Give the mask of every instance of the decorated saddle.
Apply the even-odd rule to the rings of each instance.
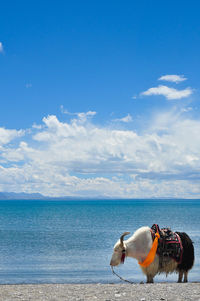
[[[158,245],[157,252],[160,258],[161,263],[163,259],[164,260],[167,260],[168,257],[172,258],[179,264],[181,263],[182,259],[183,249],[181,240],[179,235],[175,232],[174,232],[169,228],[164,228],[160,229],[158,225],[154,224],[151,228],[152,235],[153,241],[155,238],[155,234],[159,232],[160,237],[158,241]]]

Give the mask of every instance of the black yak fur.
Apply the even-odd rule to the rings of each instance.
[[[187,274],[189,270],[193,267],[194,261],[194,248],[193,243],[189,236],[186,233],[182,232],[176,232],[180,237],[182,243],[183,249],[182,260],[180,264],[178,264],[177,269],[177,270],[179,273],[179,282],[182,282],[183,274],[184,276],[184,282],[187,282]]]

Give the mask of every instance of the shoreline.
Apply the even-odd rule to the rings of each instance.
[[[92,301],[96,300],[103,301],[114,301],[119,300],[126,301],[130,300],[149,301],[160,300],[175,301],[181,301],[185,300],[190,301],[200,300],[200,282],[176,283],[162,282],[164,283],[144,284],[101,284],[102,283],[94,284],[0,284],[0,301],[13,300],[36,301],[62,301],[66,300],[73,301]]]

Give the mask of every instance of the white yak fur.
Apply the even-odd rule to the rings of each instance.
[[[143,262],[147,256],[151,248],[153,242],[150,227],[141,227],[128,239],[125,241],[123,246],[120,244],[120,240],[116,243],[114,247],[114,251],[111,260],[110,265],[113,266],[119,265],[121,262],[122,251],[123,247],[124,247],[126,251],[126,256],[134,258],[141,262]],[[153,282],[153,277],[158,273],[164,272],[167,274],[176,270],[178,264],[172,259],[167,259],[167,261],[163,262],[163,268],[159,267],[159,257],[160,256],[156,255],[154,260],[149,266],[145,268],[140,266],[143,272],[147,277],[147,282]]]

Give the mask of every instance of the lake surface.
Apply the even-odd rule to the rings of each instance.
[[[0,284],[33,283],[108,283],[119,282],[119,279],[112,275],[109,264],[114,245],[124,231],[128,231],[132,233],[141,226],[152,226],[155,222],[161,227],[170,227],[175,231],[183,231],[188,233],[194,242],[195,252],[195,264],[189,275],[189,281],[200,281],[200,200],[125,200],[111,201],[0,201]],[[120,275],[135,282],[146,281],[140,269],[136,260],[127,258],[125,263],[115,269]],[[166,279],[164,275],[155,276],[155,282],[166,281],[177,281],[177,274],[172,274]]]

